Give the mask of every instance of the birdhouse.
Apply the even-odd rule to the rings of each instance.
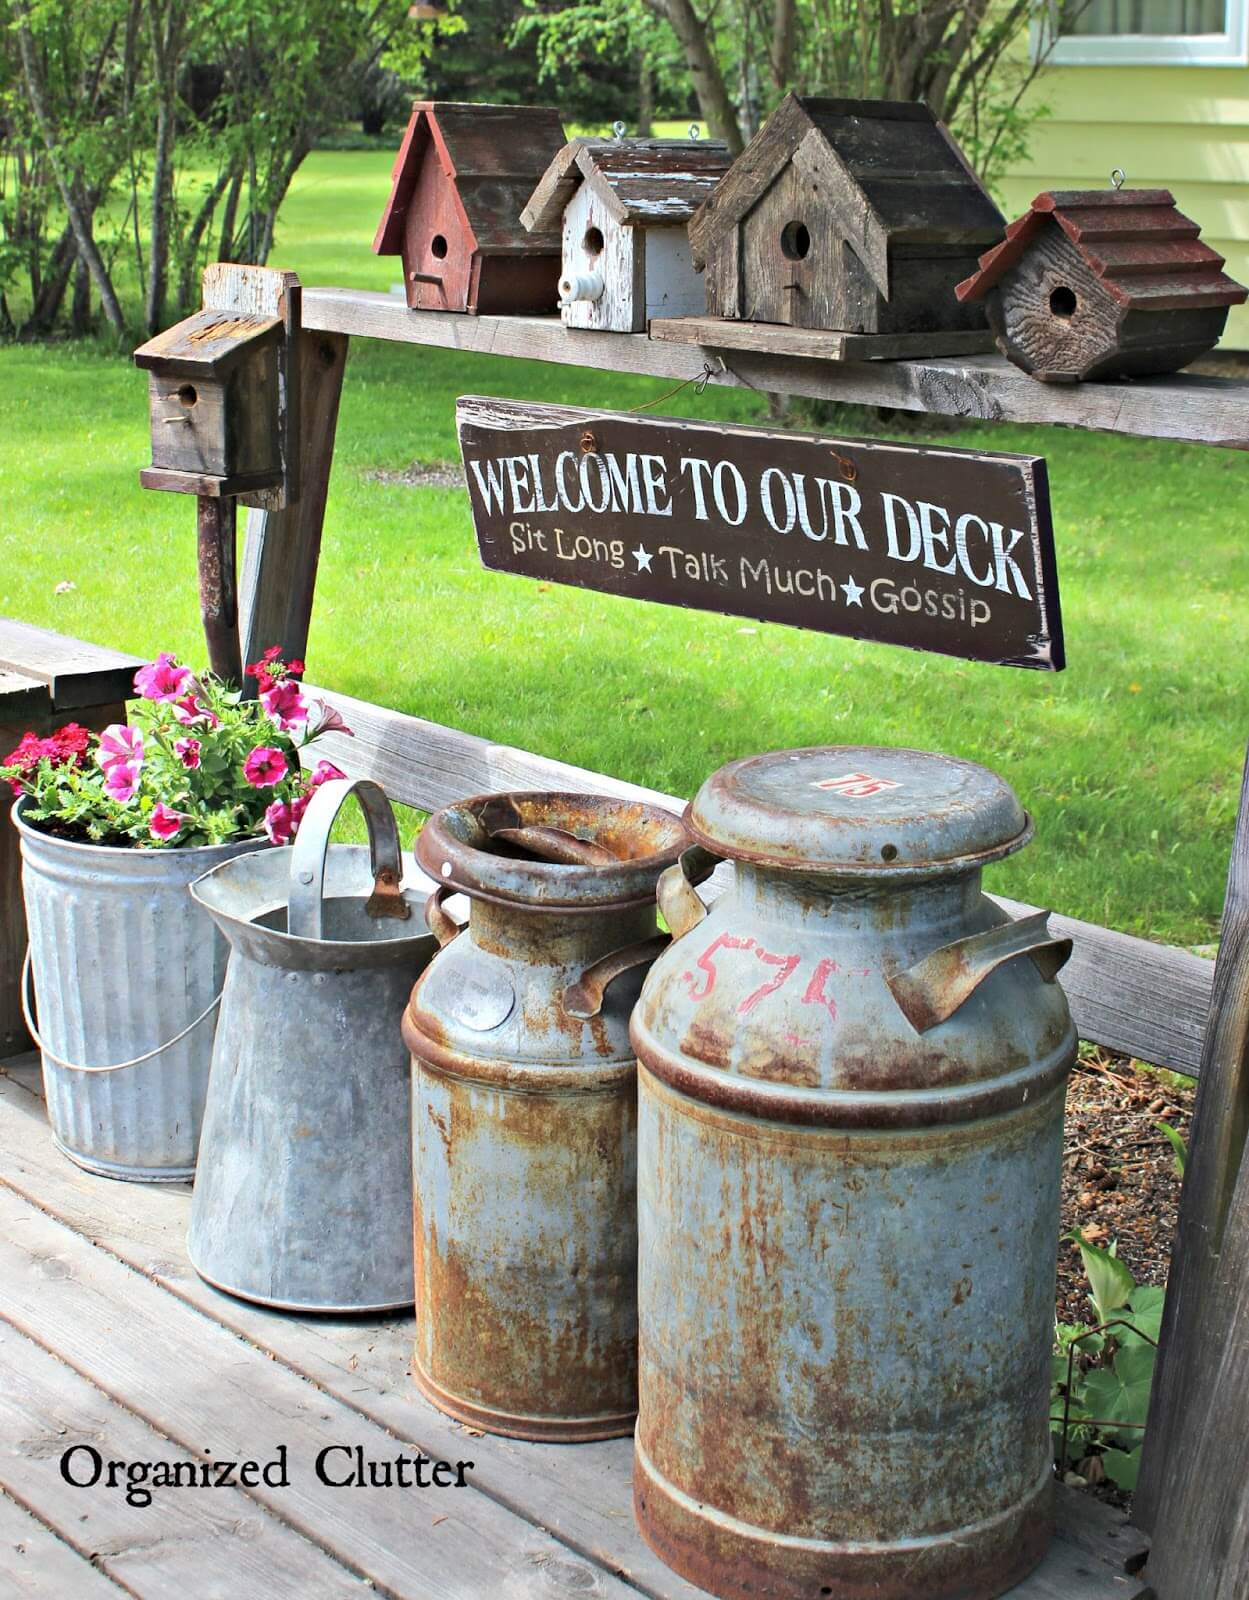
[[[286,327],[282,317],[205,308],[149,340],[133,353],[136,365],[148,371],[153,466],[140,475],[147,487],[180,489],[198,494],[235,495],[279,484],[283,479],[282,443],[279,413],[281,356]]]
[[[976,330],[986,326],[975,305],[956,300],[954,289],[988,242],[1000,238],[1004,220],[943,125],[923,103],[815,98],[790,94],[778,107],[689,224],[694,265],[705,269],[707,310],[711,315],[807,328],[873,334]]]
[[[730,167],[727,145],[714,141],[654,139],[577,139],[569,143],[549,166],[521,215],[526,226],[539,232],[562,228],[562,273],[559,283],[561,314],[566,326],[624,332],[643,332],[652,316],[673,317],[703,313],[705,296],[702,278],[691,260],[687,229],[690,219]]]
[[[1223,273],[1224,258],[1199,239],[1199,226],[1178,211],[1169,190],[1047,191],[1035,199],[1030,210],[1006,229],[1006,238],[981,258],[978,270],[957,287],[964,303],[984,302],[999,348],[1015,364],[1041,381],[1062,382],[1174,372],[1214,346],[1223,332],[1229,307],[1244,302],[1249,291]]]
[[[560,268],[559,228],[532,233],[521,225],[520,214],[535,185],[566,140],[558,112],[551,108],[416,102],[393,170],[391,191],[373,246],[376,253],[401,255],[407,305],[414,309],[500,314],[545,313],[555,309]]]

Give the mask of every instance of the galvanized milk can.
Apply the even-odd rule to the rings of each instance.
[[[403,1026],[412,1055],[416,1284],[415,1379],[426,1396],[448,1414],[482,1429],[528,1439],[583,1440],[629,1433],[636,1413],[636,1072],[627,1023],[646,967],[667,941],[656,933],[655,885],[689,842],[679,819],[658,808],[629,801],[561,793],[516,793],[477,797],[434,814],[418,839],[417,859],[440,885],[427,910],[444,947],[414,988]],[[468,931],[459,932],[442,903],[458,890],[472,899]]]
[[[1052,1460],[1048,1416],[1064,1087],[1077,1044],[1064,995],[1054,981],[1071,943],[1049,937],[1044,913],[1013,923],[980,892],[981,867],[1026,845],[1033,827],[1008,786],[985,768],[911,750],[834,746],[765,755],[728,764],[705,783],[685,815],[693,839],[737,864],[735,886],[707,912],[677,867],[661,881],[660,901],[676,941],[651,969],[632,1021],[639,1073],[639,1387],[634,1502],[644,1537],[681,1574],[722,1597],[779,1600],[978,1600],[1009,1589],[1041,1558],[1051,1527]]]
[[[381,787],[363,779],[326,781],[311,799],[292,848],[240,857],[198,879],[191,891],[228,939],[231,949],[211,1070],[188,1239],[191,1262],[207,1282],[241,1297],[284,1309],[332,1312],[386,1311],[412,1304],[410,1128],[407,1064],[399,1023],[411,983],[435,949],[420,916],[429,883],[402,887],[403,864],[393,815]],[[331,826],[344,801],[356,795],[369,829],[369,846],[328,845]]]

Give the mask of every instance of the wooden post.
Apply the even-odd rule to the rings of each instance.
[[[1249,1116],[1249,764],[1247,760],[1233,845],[1223,917],[1193,1119],[1188,1162],[1171,1265],[1158,1356],[1133,1520],[1147,1531],[1162,1523],[1165,1508],[1192,1484],[1194,1456],[1206,1424],[1199,1407],[1199,1391],[1209,1382],[1211,1365],[1235,1353],[1220,1350],[1226,1331],[1212,1321],[1223,1271],[1224,1233],[1238,1171],[1243,1199],[1241,1227],[1249,1231],[1249,1179],[1242,1170]],[[1184,1593],[1207,1595],[1199,1586],[1191,1585]],[[1241,1326],[1240,1341],[1249,1340],[1249,1326]],[[1166,1525],[1174,1534],[1174,1520],[1167,1510]],[[1227,1462],[1218,1465],[1220,1476],[1230,1470]],[[1228,1407],[1244,1402],[1228,1395]]]
[[[236,571],[236,500],[232,497],[199,496],[197,500],[197,534],[199,590],[202,621],[211,671],[221,680],[241,686],[243,682],[239,640]]]
[[[286,658],[305,656],[348,342],[345,334],[305,333],[299,336],[300,414],[299,499],[283,508],[253,510],[248,516],[241,582],[241,600],[244,665],[256,660],[266,647],[279,643]]]
[[[1168,1442],[1170,1450],[1160,1465],[1152,1547],[1146,1575],[1159,1600],[1244,1600],[1249,1579],[1249,1151],[1242,1156],[1200,1338],[1185,1350],[1185,1363],[1190,1369],[1185,1409]]]

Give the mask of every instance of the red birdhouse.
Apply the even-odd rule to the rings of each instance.
[[[393,170],[392,190],[374,242],[375,253],[402,255],[407,305],[414,309],[500,314],[554,312],[562,263],[560,227],[532,234],[523,227],[519,217],[539,179],[566,142],[558,112],[551,108],[416,102]]]

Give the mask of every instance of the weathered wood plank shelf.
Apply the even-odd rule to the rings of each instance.
[[[646,375],[673,381],[699,378],[710,365],[712,384],[991,421],[1055,424],[1153,438],[1180,440],[1237,449],[1249,449],[1249,381],[1186,375],[1127,383],[1040,384],[997,355],[916,360],[837,362],[743,350],[730,352],[654,340],[645,335],[566,329],[557,317],[504,317],[409,311],[402,300],[390,294],[324,287],[303,290],[304,329],[398,342]]]
[[[621,1439],[571,1448],[480,1436],[443,1416],[421,1397],[408,1375],[412,1319],[302,1318],[275,1314],[212,1290],[194,1274],[184,1248],[191,1186],[105,1183],[74,1168],[52,1145],[40,1092],[37,1058],[31,1054],[0,1067],[0,1510],[0,1572],[11,1557],[21,1592],[47,1596],[123,1594],[163,1600],[173,1593],[328,1597],[361,1592],[361,1582],[400,1600],[617,1600],[707,1600],[663,1565],[641,1541],[631,1514],[631,1440]],[[1011,1593],[1011,1600],[1145,1600],[1149,1587],[1126,1570],[1139,1564],[1145,1542],[1116,1512],[1071,1490],[1059,1490],[1059,1531],[1042,1566]],[[58,1471],[61,1452],[74,1443],[96,1444],[106,1456],[133,1460],[266,1459],[282,1443],[289,1448],[289,1484],[202,1491],[155,1489],[150,1507],[128,1507],[117,1488],[67,1488]],[[475,1462],[466,1489],[446,1492],[322,1485],[313,1471],[317,1452],[342,1445],[380,1462],[404,1453]]]
[[[712,350],[757,351],[774,355],[844,362],[908,359],[930,356],[978,356],[992,353],[996,349],[993,335],[987,331],[948,331],[940,333],[865,333],[841,332],[701,316],[652,318],[648,334],[653,341],[699,345]]]

